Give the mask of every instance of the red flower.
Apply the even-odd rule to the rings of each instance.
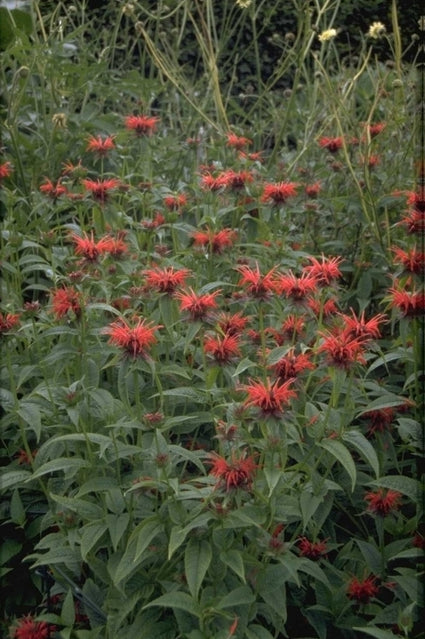
[[[338,265],[344,260],[340,257],[326,258],[323,254],[321,257],[321,261],[313,257],[308,257],[311,263],[303,268],[303,273],[307,273],[312,277],[316,279],[317,283],[322,286],[328,286],[332,284],[334,280],[338,279],[342,275]]]
[[[118,259],[122,257],[128,250],[128,246],[121,237],[116,237],[106,236],[100,240],[98,244],[101,248],[101,252],[109,253],[113,257]]]
[[[209,173],[203,175],[201,181],[201,188],[206,190],[217,191],[227,186],[226,178],[222,174],[216,177],[215,177]]]
[[[151,230],[157,228],[162,225],[166,222],[165,218],[161,213],[157,212],[154,217],[153,220],[142,220],[141,225],[146,229]]]
[[[409,234],[425,234],[425,212],[417,210],[413,210],[406,215],[398,224],[406,226]]]
[[[157,267],[144,271],[143,273],[146,279],[146,287],[149,289],[153,289],[163,293],[171,294],[175,292],[176,288],[185,284],[186,278],[190,275],[190,271],[186,269],[175,270],[174,267],[167,267],[161,268]]]
[[[394,408],[389,407],[380,409],[364,412],[361,416],[362,419],[368,419],[370,422],[369,433],[372,434],[375,432],[385,432],[389,427],[392,423],[394,418],[395,413]]]
[[[233,244],[237,236],[237,232],[232,229],[226,228],[216,232],[210,229],[203,231],[199,231],[192,233],[193,243],[195,247],[204,247],[210,249],[213,253],[220,254],[227,248],[230,248]]]
[[[295,302],[302,302],[311,294],[317,292],[318,280],[309,273],[305,272],[299,277],[295,276],[290,270],[287,274],[279,274],[276,280],[276,289],[279,294],[284,294],[286,298],[290,298]]]
[[[54,291],[52,295],[52,305],[53,311],[57,319],[61,319],[70,313],[74,314],[78,318],[81,314],[82,307],[81,306],[81,294],[72,287],[63,287]]]
[[[242,171],[236,172],[232,170],[228,170],[223,172],[218,176],[228,188],[235,189],[240,189],[247,183],[253,182],[253,176],[251,172],[247,171]]]
[[[247,490],[251,489],[252,483],[257,466],[252,456],[248,456],[245,450],[239,456],[233,451],[231,461],[227,463],[226,459],[213,452],[207,454],[211,461],[207,462],[213,465],[209,473],[218,479],[218,487],[222,487],[229,491],[234,488],[242,488]]]
[[[217,316],[218,325],[223,332],[224,333],[230,335],[240,335],[243,331],[248,323],[250,319],[249,317],[244,317],[239,313],[232,314],[223,312]]]
[[[135,132],[137,136],[151,136],[155,130],[159,117],[140,115],[134,115],[125,117],[125,125],[127,129]]]
[[[6,161],[8,162],[1,163],[0,166],[0,185],[2,180],[9,177],[12,173],[12,168],[10,162]]]
[[[67,193],[67,188],[61,184],[59,179],[55,185],[51,180],[47,179],[44,184],[40,185],[39,190],[53,199],[56,199],[63,195]]]
[[[92,196],[96,199],[103,203],[107,200],[110,190],[114,189],[121,185],[120,180],[113,178],[109,179],[103,180],[97,180],[83,179],[82,183],[87,191],[91,192]]]
[[[318,349],[319,353],[326,353],[329,364],[345,369],[349,368],[353,363],[358,362],[365,364],[366,362],[363,356],[363,350],[364,342],[358,338],[353,338],[343,331],[337,334],[327,333],[320,333],[324,340]]]
[[[371,124],[367,125],[367,127],[369,134],[371,138],[375,137],[380,133],[383,131],[386,126],[386,123],[374,123],[376,124]]]
[[[164,204],[168,210],[173,211],[178,211],[182,209],[187,203],[187,196],[184,194],[178,194],[176,195],[170,195],[164,197]]]
[[[25,449],[21,449],[18,451],[17,460],[19,465],[31,465],[32,462],[37,453],[37,450],[31,451],[29,454]]]
[[[402,265],[407,272],[418,274],[423,274],[425,271],[425,254],[423,251],[419,251],[414,248],[408,251],[405,251],[398,247],[393,247],[392,249],[395,255],[394,261]]]
[[[196,294],[191,288],[188,290],[180,291],[176,293],[176,298],[180,299],[180,311],[188,311],[192,320],[200,320],[206,317],[206,316],[211,309],[217,308],[216,297],[220,294],[219,290],[201,295]]]
[[[153,326],[144,319],[139,318],[137,322],[134,326],[129,325],[123,317],[104,329],[104,333],[110,335],[109,343],[117,346],[123,349],[130,355],[134,357],[141,356],[146,357],[148,349],[157,342],[155,333],[161,326]]]
[[[264,275],[261,274],[257,263],[255,269],[248,267],[250,266],[244,265],[240,266],[236,269],[241,275],[238,285],[246,288],[247,294],[258,299],[266,299],[271,293],[275,291],[275,281],[273,277],[277,267],[272,268],[269,272]]]
[[[295,196],[297,194],[296,189],[298,184],[291,182],[281,182],[279,183],[275,183],[265,184],[261,198],[261,202],[271,202],[274,204],[282,204],[286,202],[288,198]]]
[[[285,380],[294,379],[299,376],[299,374],[309,369],[314,369],[314,365],[310,360],[310,355],[305,353],[295,354],[294,348],[291,348],[286,355],[281,358],[278,362],[269,366],[280,380]]]
[[[425,214],[425,188],[421,187],[420,191],[416,192],[410,194],[408,198],[407,203],[409,206],[413,206],[414,210]]]
[[[364,498],[368,503],[367,510],[373,513],[381,516],[385,516],[393,510],[397,510],[400,504],[401,495],[398,491],[390,490],[385,491],[385,490],[381,488],[374,492],[367,492]]]
[[[101,136],[96,137],[94,136],[90,136],[87,143],[86,151],[93,152],[102,157],[107,156],[108,152],[115,148],[114,136],[109,136],[103,139]]]
[[[300,555],[308,558],[312,560],[317,560],[327,553],[327,546],[326,541],[318,542],[313,542],[309,541],[306,537],[301,537],[298,541]]]
[[[338,309],[336,305],[335,300],[331,298],[323,302],[323,301],[312,298],[308,300],[308,306],[313,312],[317,317],[321,316],[325,318],[338,313]]]
[[[84,257],[85,260],[95,262],[99,256],[107,251],[107,238],[102,239],[98,242],[95,242],[92,231],[90,238],[85,232],[83,237],[79,236],[76,234],[72,234],[71,238],[75,245],[75,253]]]
[[[323,148],[327,149],[331,153],[336,153],[343,145],[343,137],[321,137],[318,141],[319,145]]]
[[[240,357],[239,341],[237,336],[228,334],[223,336],[217,335],[219,336],[208,335],[205,337],[204,346],[205,353],[209,354],[220,364],[226,364],[236,357]]]
[[[363,340],[376,339],[381,336],[379,326],[382,322],[386,321],[386,316],[382,314],[378,314],[367,321],[365,319],[363,310],[361,316],[357,317],[353,309],[351,309],[352,316],[341,314],[344,325],[344,331],[348,337],[363,339]]]
[[[242,385],[239,389],[248,392],[248,397],[245,402],[245,406],[253,406],[259,408],[265,416],[279,416],[283,410],[283,406],[288,404],[290,399],[296,396],[296,392],[289,388],[294,380],[290,379],[282,383],[278,380],[271,382],[269,378],[265,382],[252,380],[249,385]]]
[[[306,185],[305,188],[305,192],[307,196],[313,199],[315,199],[318,195],[321,189],[321,185],[319,181],[315,183],[310,185]]]
[[[49,639],[50,635],[50,627],[48,623],[44,621],[35,621],[31,615],[28,615],[18,620],[18,626],[14,630],[13,639]]]
[[[347,593],[350,599],[355,599],[359,603],[369,603],[370,599],[376,596],[379,590],[379,588],[375,585],[376,577],[370,576],[362,581],[361,581],[355,577],[351,579],[347,587]]]
[[[424,315],[425,309],[425,292],[416,290],[410,291],[402,290],[395,288],[391,288],[389,291],[391,295],[391,299],[390,306],[397,308],[404,317],[412,317]]]
[[[289,315],[283,322],[281,328],[281,334],[283,341],[293,341],[295,337],[300,336],[303,332],[305,328],[305,322],[304,318],[296,315]]]
[[[244,149],[252,144],[251,140],[245,137],[241,136],[237,136],[236,134],[229,132],[227,135],[227,146],[234,148],[239,151]]]
[[[0,334],[5,333],[13,329],[18,326],[20,319],[20,314],[14,314],[10,313],[4,314],[0,312]]]

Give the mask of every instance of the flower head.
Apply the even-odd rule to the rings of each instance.
[[[303,273],[307,273],[312,277],[316,279],[317,283],[321,286],[329,286],[342,275],[339,266],[343,259],[342,257],[338,257],[326,258],[323,254],[320,261],[314,257],[310,256],[308,258],[311,263],[303,268]]]
[[[86,191],[91,192],[92,196],[97,200],[103,203],[107,200],[109,195],[109,191],[114,189],[120,186],[121,182],[115,178],[110,178],[112,179],[98,180],[83,179],[82,183]]]
[[[404,270],[410,273],[414,273],[419,275],[425,273],[425,252],[413,248],[408,251],[404,251],[404,250],[398,247],[393,247],[392,249],[395,255],[394,260],[395,262],[400,264],[403,266]]]
[[[74,315],[78,318],[81,314],[82,309],[81,305],[82,301],[80,292],[70,286],[54,290],[52,294],[52,307],[54,315],[57,319],[61,319],[70,314]]]
[[[139,318],[135,324],[131,326],[123,317],[104,329],[104,333],[110,335],[109,342],[123,349],[129,355],[135,357],[140,356],[145,358],[150,347],[158,341],[154,333],[161,327],[160,325],[154,326],[146,321],[145,319]]]
[[[247,490],[251,488],[257,466],[252,456],[248,456],[245,450],[240,455],[233,451],[230,462],[223,457],[214,452],[208,454],[209,460],[211,466],[210,474],[218,479],[218,487],[223,488],[228,492],[233,489],[241,488]]]
[[[386,29],[384,24],[378,21],[375,21],[370,25],[368,33],[368,36],[373,39],[379,39],[385,35]]]
[[[192,320],[199,320],[204,319],[210,310],[217,308],[217,303],[216,299],[220,292],[219,290],[209,293],[198,295],[190,287],[188,290],[178,291],[175,296],[176,298],[180,300],[180,310],[188,312]]]
[[[92,152],[96,154],[101,157],[106,156],[109,152],[115,148],[114,136],[107,136],[105,139],[100,136],[90,136],[87,143],[86,151]]]
[[[47,179],[39,188],[40,192],[44,193],[46,195],[55,200],[62,195],[67,194],[67,188],[61,184],[59,179],[55,185],[51,180]]]
[[[296,354],[294,348],[291,348],[286,355],[281,358],[274,364],[269,365],[269,366],[280,380],[296,379],[303,371],[314,369],[314,365],[311,361],[308,353],[304,353]]]
[[[261,197],[261,201],[267,203],[272,203],[276,205],[283,204],[291,197],[294,197],[297,193],[296,189],[298,185],[297,183],[289,182],[280,182],[278,183],[269,183],[264,185],[263,193]]]
[[[245,137],[236,135],[236,134],[229,132],[227,135],[227,146],[234,148],[239,151],[243,150],[252,144],[251,140]]]
[[[30,615],[28,615],[18,620],[18,624],[14,630],[13,639],[49,639],[50,635],[50,628],[48,623],[44,621],[37,621]]]
[[[204,231],[197,231],[192,233],[193,243],[194,247],[202,247],[208,249],[213,253],[220,254],[227,248],[232,247],[237,237],[237,233],[234,229],[226,228],[216,232],[211,229],[207,229]]]
[[[263,275],[261,273],[257,262],[255,269],[245,265],[239,266],[236,270],[240,273],[241,277],[239,281],[238,285],[244,288],[249,296],[259,299],[266,299],[271,293],[275,291],[275,284],[274,275],[277,267],[272,268],[269,272]]]
[[[154,132],[156,128],[159,118],[154,116],[136,115],[132,115],[125,118],[125,127],[129,130],[134,131],[137,136],[151,136]]]
[[[149,289],[154,289],[161,293],[173,294],[177,288],[184,285],[187,277],[190,275],[190,271],[184,268],[177,270],[173,266],[163,267],[164,268],[157,267],[145,270],[143,273],[146,279],[146,287]]]
[[[389,289],[391,296],[390,306],[398,309],[404,317],[414,317],[423,315],[425,311],[425,292],[422,290],[416,290],[416,289],[409,291],[394,287]]]
[[[245,406],[250,407],[258,407],[265,416],[277,416],[281,415],[284,406],[286,406],[291,398],[296,396],[296,392],[290,388],[294,380],[290,379],[282,383],[280,379],[272,382],[267,377],[266,382],[251,380],[250,384],[240,386],[240,390],[247,392],[248,397],[245,401]]]
[[[206,335],[204,342],[204,349],[205,353],[211,355],[218,364],[227,364],[233,359],[240,356],[239,343],[239,338],[235,335],[230,335],[228,334],[223,336],[217,335]]]
[[[0,335],[14,329],[19,325],[20,319],[20,315],[18,314],[7,313],[4,314],[0,312]]]
[[[319,146],[326,149],[331,153],[335,153],[342,148],[343,144],[343,137],[321,137],[318,141]]]
[[[364,498],[368,503],[367,511],[368,511],[383,517],[390,513],[392,511],[398,509],[401,499],[401,493],[390,489],[386,491],[381,488],[376,491],[366,493]]]
[[[301,537],[298,541],[298,544],[300,555],[308,558],[312,560],[317,560],[327,553],[327,545],[325,541],[312,542],[305,537]]]
[[[170,211],[180,211],[187,203],[187,197],[185,194],[181,193],[182,194],[170,195],[164,197],[164,204],[166,208]]]
[[[2,181],[2,180],[9,177],[12,173],[12,168],[11,163],[7,161],[8,162],[0,163],[0,185]]]
[[[107,238],[103,238],[97,242],[94,239],[93,231],[89,237],[85,232],[83,238],[75,233],[70,236],[75,246],[75,254],[83,257],[85,260],[93,262],[97,260],[99,256],[107,251]]]
[[[226,334],[231,335],[240,335],[246,327],[250,319],[249,317],[244,317],[240,312],[233,314],[223,312],[217,315],[217,320],[219,328]]]
[[[347,589],[348,598],[356,600],[359,604],[360,603],[364,604],[369,602],[371,598],[375,597],[379,590],[375,583],[377,578],[373,576],[369,576],[361,581],[357,578],[353,577],[348,584]]]
[[[294,302],[300,302],[305,301],[307,297],[316,292],[318,288],[318,280],[309,272],[303,272],[301,276],[297,277],[291,270],[287,274],[279,274],[276,280],[276,288],[278,293],[290,299]]]
[[[365,319],[365,314],[364,310],[358,318],[353,309],[351,309],[352,316],[341,314],[344,324],[344,331],[347,335],[349,337],[362,339],[366,341],[372,339],[378,339],[381,335],[379,325],[386,321],[386,316],[382,314],[378,314],[368,320]]]
[[[363,356],[364,340],[358,338],[354,338],[345,331],[341,331],[336,333],[320,333],[324,339],[318,349],[318,353],[326,353],[329,364],[340,368],[347,369],[355,362],[366,363]]]
[[[323,43],[332,39],[337,36],[337,30],[334,28],[323,30],[318,36],[319,41]]]

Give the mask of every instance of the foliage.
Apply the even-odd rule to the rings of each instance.
[[[13,635],[86,639],[140,637],[241,639],[403,637],[420,639],[424,536],[421,528],[423,495],[423,349],[424,193],[415,185],[418,129],[415,68],[403,56],[396,12],[376,41],[363,35],[355,59],[342,59],[332,28],[347,7],[318,2],[316,22],[297,5],[290,17],[299,25],[295,40],[286,40],[273,76],[259,60],[257,47],[262,33],[259,7],[224,3],[225,29],[210,4],[184,1],[150,14],[143,2],[110,7],[114,29],[108,40],[83,3],[57,3],[49,10],[34,2],[31,32],[17,27],[1,55],[3,150],[0,162],[1,234],[1,511],[4,632]],[[238,63],[225,53],[242,46],[248,38],[258,90],[240,95]],[[394,61],[388,66],[374,56],[374,47],[385,41]],[[164,38],[160,28],[173,20],[173,38]],[[197,43],[188,45],[186,27],[189,23]]]

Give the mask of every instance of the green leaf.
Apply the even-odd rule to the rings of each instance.
[[[189,613],[199,618],[201,615],[201,611],[200,607],[190,594],[179,591],[173,591],[165,594],[161,596],[144,606],[144,609],[154,606],[158,606],[168,608],[175,608]]]
[[[127,528],[128,524],[130,520],[130,515],[127,513],[117,514],[113,514],[111,513],[106,515],[106,520],[113,548],[116,553],[118,545]]]
[[[181,526],[174,526],[171,530],[168,548],[168,560],[170,560],[175,551],[179,548],[184,541],[189,531],[184,528],[181,528]]]
[[[369,635],[377,639],[395,639],[399,637],[399,635],[396,635],[389,631],[385,630],[375,627],[355,627],[352,629]]]
[[[68,478],[74,475],[79,469],[89,467],[88,461],[78,458],[60,458],[49,461],[44,464],[33,473],[31,477],[26,480],[27,481],[38,478],[44,475],[61,471],[67,474]]]
[[[342,435],[342,439],[356,449],[356,450],[362,457],[372,468],[377,478],[378,478],[380,473],[379,462],[377,455],[373,446],[361,432],[353,429],[346,432]]]
[[[134,538],[136,541],[136,549],[134,557],[136,563],[151,543],[154,538],[164,530],[163,524],[159,522],[157,516],[145,519],[135,528],[131,534],[129,541],[130,543]]]
[[[220,560],[226,565],[245,583],[245,571],[243,559],[242,554],[237,550],[231,550],[222,551],[219,556]]]
[[[244,585],[237,588],[233,590],[220,599],[216,606],[216,608],[220,609],[236,607],[243,605],[249,605],[254,602],[255,598],[254,594],[248,586]]]
[[[380,410],[386,408],[401,406],[406,404],[406,397],[398,396],[394,394],[390,393],[384,393],[379,397],[374,400],[359,412],[357,413],[357,417],[359,417],[365,413],[375,410]]]
[[[68,497],[51,493],[50,496],[59,505],[79,514],[83,519],[97,520],[102,519],[104,512],[102,507],[92,502],[85,500],[72,497]]]
[[[333,455],[346,471],[350,477],[352,486],[353,491],[356,483],[356,468],[352,457],[348,449],[339,441],[331,439],[324,439],[318,444],[323,448]]]
[[[32,402],[26,401],[21,401],[17,413],[21,418],[25,422],[29,425],[36,435],[37,442],[39,442],[40,437],[41,433],[41,418],[40,409],[38,405]]]
[[[322,497],[319,497],[305,490],[300,494],[300,505],[303,521],[303,530],[305,531],[308,523],[316,511],[323,499]]]
[[[406,476],[398,475],[392,475],[383,477],[368,483],[371,485],[385,488],[399,492],[409,497],[412,501],[417,503],[420,499],[423,492],[423,486],[418,480]]]
[[[370,543],[360,539],[355,539],[356,542],[362,554],[366,564],[374,574],[379,574],[381,571],[382,562],[381,555],[376,545]]]
[[[0,477],[0,489],[5,490],[11,487],[15,487],[19,484],[30,480],[34,477],[31,472],[26,470],[14,470],[3,473]]]
[[[64,626],[73,627],[75,620],[75,608],[73,595],[71,590],[69,589],[63,602],[61,613],[61,622]]]
[[[21,499],[18,490],[15,490],[12,495],[10,506],[10,515],[13,522],[19,526],[23,526],[26,519],[25,510]]]
[[[0,11],[0,50],[5,50],[9,44],[13,43],[14,40],[22,34],[31,34],[33,29],[32,17],[30,13],[17,9],[10,10],[1,6]]]
[[[80,542],[80,546],[81,554],[83,561],[86,561],[87,556],[91,549],[95,546],[97,542],[108,529],[107,524],[103,521],[96,521],[88,524],[84,526],[80,529],[81,537]]]
[[[269,632],[269,631],[262,627],[256,624],[251,624],[246,630],[246,639],[273,639],[273,636]]]
[[[191,538],[186,546],[184,560],[185,572],[187,583],[191,594],[196,600],[198,597],[198,593],[212,559],[212,552],[210,543],[205,540],[199,540],[195,538]]]

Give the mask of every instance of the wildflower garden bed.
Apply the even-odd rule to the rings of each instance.
[[[255,0],[224,3],[220,31],[210,2],[183,2],[147,9],[143,2],[116,3],[111,29],[95,31],[84,2],[59,3],[48,11],[35,1],[26,17],[11,10],[2,38],[1,261],[1,563],[2,635],[22,639],[151,639],[284,639],[423,638],[423,460],[424,226],[423,76],[417,63],[424,32],[419,21],[407,47],[402,47],[396,2],[388,10],[388,24],[374,21],[349,59],[338,56],[338,2],[293,3],[294,33],[280,34],[281,53],[270,76],[264,77],[254,37],[249,47],[253,67],[243,92],[235,76],[240,60],[227,55],[247,21],[253,34],[261,32],[264,6]],[[197,45],[185,62],[184,35],[189,24]],[[373,52],[384,43],[391,57],[381,61]]]

